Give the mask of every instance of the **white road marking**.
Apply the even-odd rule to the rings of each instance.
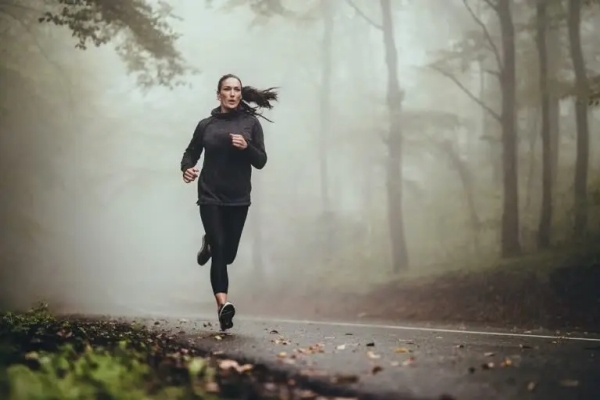
[[[488,336],[556,340],[582,341],[589,342],[600,343],[600,337],[592,337],[547,335],[528,333],[482,331],[462,329],[455,329],[394,325],[342,322],[333,321],[301,320],[274,318],[256,317],[237,317],[236,320],[242,321],[278,323],[314,325],[356,328],[364,328],[394,330],[406,331],[429,332],[458,334]],[[160,319],[168,319],[185,318],[191,321],[201,319],[205,319],[209,320],[214,319],[213,315],[190,314],[188,313],[179,315],[167,314],[160,312],[142,312],[146,317]],[[143,317],[138,314],[139,317]]]
[[[335,322],[304,320],[282,319],[261,318],[253,317],[242,317],[237,319],[244,321],[280,323],[299,324],[306,324],[358,328],[384,329],[391,330],[417,331],[424,332],[452,333],[489,336],[528,338],[559,340],[584,341],[600,343],[600,338],[583,337],[573,336],[560,336],[522,333],[483,331],[426,327],[405,326],[362,323]]]

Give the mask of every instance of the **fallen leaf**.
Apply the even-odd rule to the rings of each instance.
[[[500,364],[501,367],[508,367],[513,365],[513,361],[508,358],[505,358]]]
[[[372,352],[373,351],[369,351],[368,350],[367,355],[370,359],[377,359],[381,358],[381,356]]]
[[[205,386],[205,388],[206,392],[211,393],[218,393],[219,391],[219,387],[217,383],[215,382],[208,382]]]
[[[401,364],[404,366],[410,366],[414,365],[416,360],[415,357],[412,356],[410,357]]]
[[[531,349],[532,347],[532,346],[524,344],[520,344],[520,348],[523,349]]]
[[[278,357],[280,358],[284,358],[287,357],[287,353],[285,352],[280,352],[279,354],[278,352]]]
[[[527,386],[527,390],[531,392],[533,392],[536,388],[536,383],[534,382],[529,382]]]
[[[392,361],[391,363],[390,361],[390,366],[395,367],[399,366],[400,364],[400,362],[396,361]]]
[[[343,345],[338,345],[337,348],[337,350],[344,350],[346,346],[347,345],[341,344]]]
[[[374,342],[370,342],[365,345],[368,347],[374,347],[375,345],[375,343]]]
[[[220,335],[215,335],[215,337],[214,338],[219,341],[223,339],[222,338]]]
[[[377,365],[375,367],[374,365],[371,371],[372,374],[376,374],[384,370],[383,369],[381,366]]]
[[[490,357],[495,355],[495,353],[493,352],[488,352],[484,353],[484,356],[486,357]]]
[[[395,349],[395,353],[409,353],[410,351],[410,350],[404,347],[399,347]]]
[[[485,370],[493,369],[495,366],[496,365],[492,362],[488,362],[490,363],[486,363],[482,364],[482,369]]]
[[[278,334],[280,333],[276,330],[272,330],[268,333],[273,334]]]

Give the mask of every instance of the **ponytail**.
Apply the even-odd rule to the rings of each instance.
[[[278,101],[278,94],[275,87],[272,87],[264,90],[260,90],[254,87],[241,85],[242,87],[242,98],[240,102],[240,106],[243,111],[251,115],[262,118],[270,122],[273,122],[257,111],[260,109],[272,109],[273,105],[272,102]],[[218,92],[220,91],[222,82],[229,78],[235,78],[241,83],[241,79],[232,74],[227,74],[220,78],[218,85]],[[255,103],[254,107],[248,103]]]

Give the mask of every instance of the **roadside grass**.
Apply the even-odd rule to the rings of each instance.
[[[105,319],[57,318],[50,313],[47,305],[41,303],[26,312],[0,312],[0,398],[10,400],[76,400],[91,399],[114,400],[249,399],[308,399],[318,397],[314,392],[304,390],[263,368],[249,364],[241,365],[234,360],[201,355],[197,349],[169,331],[161,331],[136,323],[118,322]]]

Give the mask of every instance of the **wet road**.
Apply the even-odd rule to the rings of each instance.
[[[516,399],[600,399],[600,337],[572,333],[562,338],[551,332],[504,332],[451,327],[437,328],[430,327],[344,324],[298,321],[276,321],[236,318],[234,329],[227,335],[220,335],[213,318],[178,319],[161,320],[160,326],[168,325],[185,338],[206,350],[292,372],[297,372],[330,382],[336,375],[342,382],[337,385],[394,399]]]

